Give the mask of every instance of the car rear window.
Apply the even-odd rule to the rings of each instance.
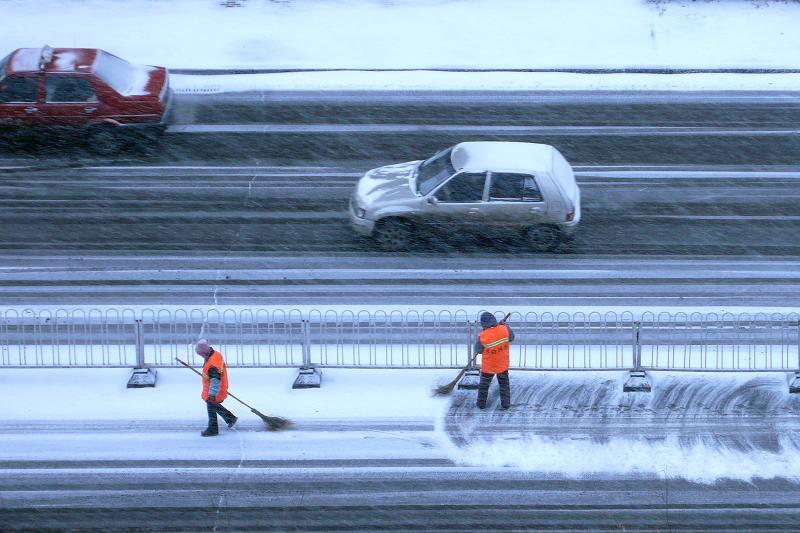
[[[130,63],[106,52],[100,51],[97,56],[95,64],[95,72],[102,80],[120,94],[126,96],[139,93],[142,89],[138,86],[142,84],[142,67]]]
[[[6,79],[7,80],[0,79],[0,103],[29,103],[36,102],[39,85],[39,75],[25,75],[23,76],[13,76]]]

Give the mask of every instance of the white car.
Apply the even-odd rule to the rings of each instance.
[[[451,235],[462,232],[482,234],[489,237],[517,237],[535,250],[553,250],[573,237],[580,219],[580,192],[570,165],[557,149],[549,145],[517,142],[464,142],[442,151],[428,159],[380,167],[369,171],[358,181],[350,201],[350,224],[358,234],[374,238],[381,250],[404,250],[411,244],[414,232],[437,231]]]

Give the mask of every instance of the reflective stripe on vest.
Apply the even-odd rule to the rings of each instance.
[[[485,344],[485,348],[491,348],[500,345],[500,344],[509,342],[508,336],[503,338],[499,339],[486,345]]]

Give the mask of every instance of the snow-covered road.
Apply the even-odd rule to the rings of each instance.
[[[279,529],[452,528],[613,527],[663,529],[678,528],[791,529],[800,506],[800,457],[796,424],[799,399],[787,394],[783,377],[656,374],[653,394],[621,393],[622,373],[590,374],[513,373],[511,411],[498,411],[495,390],[485,413],[473,407],[474,392],[458,391],[450,398],[430,398],[430,386],[451,372],[328,370],[321,390],[289,390],[291,370],[232,369],[232,390],[267,412],[289,416],[296,423],[291,431],[266,432],[258,420],[230,400],[225,403],[242,418],[236,428],[204,440],[199,434],[205,415],[195,375],[181,369],[163,369],[156,389],[124,389],[125,370],[5,370],[4,391],[16,400],[17,409],[5,412],[0,431],[0,528],[7,532],[21,527],[174,528],[195,530],[265,528]]]

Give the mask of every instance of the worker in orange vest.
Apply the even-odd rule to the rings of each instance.
[[[217,436],[219,431],[217,415],[221,416],[230,429],[237,423],[238,418],[221,404],[227,398],[228,382],[227,369],[222,354],[211,347],[206,339],[198,340],[195,349],[196,353],[205,359],[202,372],[202,399],[207,403],[208,427],[200,433],[202,437]]]
[[[483,329],[475,345],[475,353],[481,353],[481,374],[476,405],[480,409],[485,409],[490,385],[496,374],[500,390],[501,408],[508,409],[511,404],[511,397],[508,370],[510,365],[509,348],[509,343],[513,341],[515,337],[514,333],[504,322],[498,323],[494,315],[488,312],[483,312],[480,316],[480,322]]]

